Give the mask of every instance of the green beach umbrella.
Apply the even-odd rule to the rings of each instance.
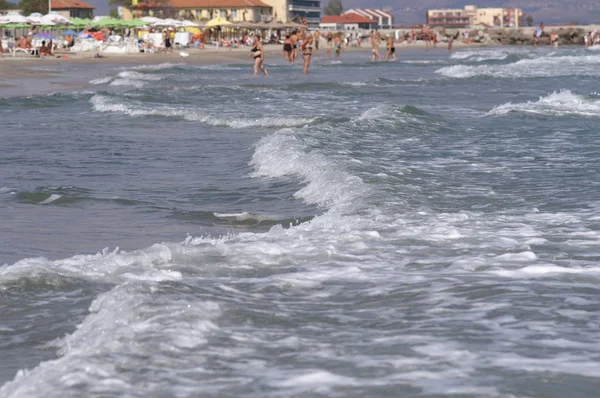
[[[99,27],[113,27],[111,28],[118,27],[122,27],[124,21],[118,19],[112,18],[107,18],[100,20],[93,23],[92,26]]]

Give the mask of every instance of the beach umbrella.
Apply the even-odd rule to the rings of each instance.
[[[3,20],[3,24],[29,24],[30,22],[29,18],[19,14],[8,14],[4,16]]]
[[[52,13],[44,15],[40,18],[42,26],[43,25],[49,25],[53,24],[60,25],[68,25],[72,24],[71,20],[61,15]]]
[[[180,23],[182,24],[179,26],[184,27],[200,27],[200,24],[192,21],[186,20]]]
[[[146,17],[139,18],[146,23],[151,24],[152,24],[162,19],[155,17],[148,16]]]
[[[94,21],[90,19],[76,18],[71,18],[72,26],[77,27],[84,27],[92,24]]]
[[[123,26],[123,21],[118,19],[112,18],[105,18],[98,21],[93,22],[91,26],[100,27],[119,27]]]
[[[152,25],[158,27],[158,26],[171,27],[177,27],[181,26],[181,22],[174,19],[168,18],[167,19],[155,21]]]
[[[73,36],[77,36],[78,34],[79,33],[73,30],[67,30],[63,32],[63,35]]]
[[[132,19],[134,20],[124,21],[122,22],[128,27],[138,27],[145,26],[146,24],[146,22],[140,19]]]
[[[231,25],[233,24],[229,21],[219,16],[208,21],[205,26],[208,27],[223,26],[227,25]]]

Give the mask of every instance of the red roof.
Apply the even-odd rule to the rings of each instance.
[[[207,8],[233,8],[237,7],[241,8],[252,7],[265,7],[270,8],[271,6],[260,0],[168,0],[168,6],[175,8],[196,8],[200,9]]]
[[[64,9],[94,9],[95,7],[82,1],[78,0],[51,0],[51,9],[55,10]]]
[[[325,23],[348,24],[377,24],[377,21],[368,18],[354,13],[346,14],[339,16],[325,16],[321,18],[321,23]]]

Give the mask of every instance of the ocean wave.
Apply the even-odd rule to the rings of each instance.
[[[126,103],[115,101],[106,96],[99,94],[95,94],[90,100],[95,111],[99,112],[114,113],[120,113],[135,117],[148,116],[173,117],[195,122],[199,122],[214,126],[225,126],[235,128],[268,127],[279,127],[302,126],[312,123],[318,118],[302,117],[271,117],[243,118],[225,115],[219,116],[213,116],[213,114],[206,114],[194,109],[188,109],[174,108],[171,106],[158,106],[153,109],[147,108],[147,105]]]
[[[77,255],[67,259],[55,260],[50,260],[43,258],[27,258],[19,261],[9,266],[0,267],[0,284],[4,284],[25,278],[33,281],[38,280],[46,283],[58,278],[75,278],[88,280],[101,283],[121,283],[132,280],[160,281],[181,279],[181,273],[170,270],[168,265],[171,258],[171,253],[169,248],[163,245],[156,244],[147,249],[130,252],[120,251],[118,247],[112,251],[105,249],[101,252],[95,254]]]
[[[197,359],[206,354],[208,336],[218,331],[215,320],[221,313],[220,306],[215,302],[183,294],[168,298],[163,293],[159,302],[154,296],[162,293],[163,286],[149,284],[131,283],[117,286],[94,299],[89,308],[89,313],[75,331],[53,344],[59,346],[59,358],[43,362],[31,370],[20,370],[14,379],[0,387],[0,396],[13,398],[43,396],[54,398],[69,396],[151,396],[158,391],[169,391],[168,395],[177,395],[174,390],[165,390],[164,381],[171,380],[170,384],[183,380],[192,369],[199,371],[202,366]],[[182,359],[169,375],[162,375],[162,379],[140,383],[138,371],[131,372],[123,371],[133,364],[128,359],[134,357],[143,358],[147,370],[164,369],[166,359],[174,356]]]
[[[141,65],[133,67],[128,68],[126,69],[143,70],[150,70],[152,71],[168,69],[174,68],[187,65],[184,63],[160,63],[162,64],[148,65]]]
[[[457,65],[442,67],[434,72],[448,78],[460,78],[485,77],[508,78],[547,77],[564,76],[595,76],[600,75],[600,55],[562,56],[554,56],[549,55],[541,57],[528,59],[521,59],[516,62],[502,65]]]
[[[7,191],[18,201],[22,203],[36,205],[67,205],[87,201],[106,202],[110,202],[128,206],[139,204],[140,202],[133,200],[114,197],[113,198],[92,196],[90,192],[84,189],[80,189],[72,187],[60,187],[58,188],[43,188],[38,191],[31,192],[14,190],[12,189]]]
[[[108,77],[98,78],[90,81],[89,83],[93,85],[97,85],[109,83],[115,78],[110,76]]]
[[[131,86],[136,88],[140,88],[144,87],[146,83],[143,81],[132,79],[115,79],[109,84],[112,86]]]
[[[520,50],[516,48],[511,50],[501,49],[470,50],[458,51],[451,54],[450,59],[471,62],[502,61],[500,60],[514,59],[516,62],[524,57],[529,57],[533,56],[530,50]]]
[[[498,106],[489,111],[487,115],[502,115],[514,112],[518,112],[548,115],[571,115],[594,116],[600,116],[600,99],[575,94],[568,90],[560,90],[562,91],[552,93],[544,97],[540,97],[538,101],[529,101],[525,103],[509,103]]]
[[[256,148],[251,164],[255,170],[252,176],[276,178],[286,176],[294,176],[303,180],[307,185],[296,193],[296,197],[304,199],[309,203],[332,209],[343,211],[347,208],[355,206],[367,192],[366,186],[360,178],[350,174],[317,151],[310,151],[308,147],[293,135],[292,130],[283,130],[261,139]]]

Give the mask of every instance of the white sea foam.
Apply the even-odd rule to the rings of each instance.
[[[271,127],[301,126],[312,123],[316,118],[288,117],[275,117],[243,118],[223,115],[219,116],[203,113],[194,108],[193,109],[175,108],[171,106],[163,106],[152,109],[148,109],[146,105],[120,102],[99,94],[95,94],[90,100],[95,110],[98,112],[121,113],[136,117],[143,116],[152,116],[175,117],[191,121],[195,121],[215,126],[226,126],[234,128]]]
[[[584,55],[580,56],[545,56],[529,59],[523,59],[516,62],[502,65],[479,65],[475,66],[465,65],[456,65],[444,67],[434,71],[443,76],[451,78],[468,78],[480,76],[488,76],[500,78],[552,77],[553,76],[574,76],[578,75],[595,76],[600,75],[600,71],[598,67],[600,64],[600,55]]]
[[[140,88],[144,87],[145,83],[146,82],[138,80],[132,79],[121,79],[119,78],[114,80],[108,85],[115,86],[131,86],[136,88]]]
[[[38,203],[41,205],[43,205],[51,203],[61,198],[63,196],[59,194],[51,194],[48,198]]]
[[[105,84],[111,82],[113,79],[113,77],[105,77],[96,79],[90,81],[90,84],[96,85]]]
[[[150,65],[142,65],[131,68],[126,68],[128,69],[143,70],[159,70],[170,69],[175,67],[187,65],[184,63],[160,63],[162,64]]]
[[[230,219],[234,219],[238,221],[251,220],[261,221],[270,220],[275,220],[279,219],[279,217],[272,215],[256,214],[252,214],[247,212],[235,213],[221,213],[215,212],[214,215],[219,218]]]
[[[154,81],[161,80],[162,78],[161,76],[137,72],[135,71],[124,71],[117,74],[117,77],[127,79],[143,80]]]
[[[464,50],[460,50],[452,53],[450,58],[456,60],[464,60],[470,62],[481,62],[497,60],[506,60],[510,55],[527,56],[531,56],[533,55],[530,50],[521,50],[517,48],[512,48],[509,50],[491,48],[493,49]]]
[[[577,267],[566,267],[549,264],[544,265],[532,265],[516,270],[496,270],[488,271],[492,274],[504,277],[515,278],[533,277],[556,276],[568,274],[584,275],[595,276],[595,277],[600,276],[600,267],[589,267],[585,268]]]
[[[141,365],[133,358],[144,357],[144,365],[149,369],[164,369],[165,360],[174,356],[179,358],[177,367],[161,374],[161,379],[177,378],[177,373],[181,371],[183,377],[186,372],[201,370],[202,347],[206,346],[208,335],[219,329],[213,320],[221,313],[218,305],[207,300],[198,301],[191,305],[176,298],[167,301],[164,296],[160,302],[153,299],[154,287],[140,284],[125,284],[97,297],[90,306],[90,313],[74,332],[59,342],[61,358],[43,362],[33,369],[19,371],[14,380],[0,387],[0,396],[14,398],[41,396],[56,398],[69,395],[68,391],[77,386],[85,386],[90,390],[104,396],[133,396],[150,395],[163,388],[159,379],[148,380],[140,384],[138,379],[139,372],[122,372],[128,367]]]
[[[91,255],[78,255],[62,260],[50,260],[43,258],[29,258],[21,260],[10,266],[0,267],[0,283],[17,280],[23,277],[34,278],[39,278],[60,276],[87,279],[99,282],[124,282],[132,279],[152,281],[177,280],[181,279],[181,274],[176,271],[171,271],[169,265],[171,258],[170,249],[164,245],[156,244],[147,249],[130,252],[116,250],[109,252],[106,248],[103,252]]]
[[[305,181],[307,185],[295,194],[296,196],[312,203],[329,208],[343,208],[357,204],[366,193],[366,188],[361,179],[346,172],[339,166],[334,164],[325,156],[315,151],[309,151],[307,147],[292,134],[292,130],[283,130],[263,138],[258,144],[252,159],[252,164],[255,168],[254,177],[272,177],[295,176]]]
[[[572,115],[595,116],[600,116],[600,99],[594,99],[572,93],[570,90],[562,90],[540,98],[536,102],[529,101],[525,103],[509,103],[498,106],[489,111],[487,115],[501,115],[513,112],[518,112],[549,115]]]

